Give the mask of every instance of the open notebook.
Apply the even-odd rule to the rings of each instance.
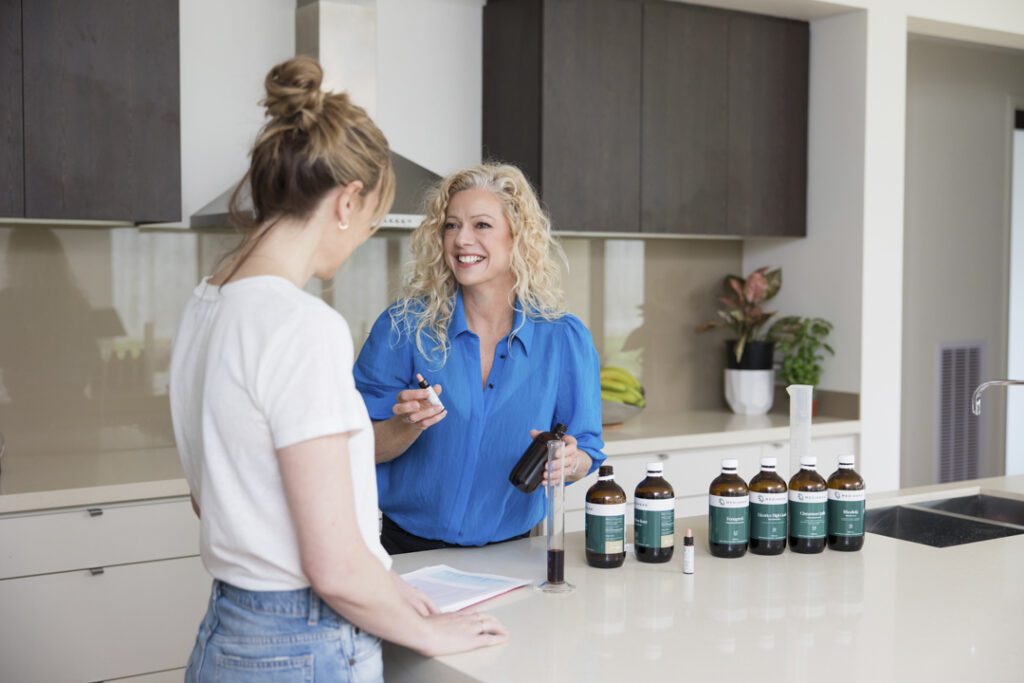
[[[454,612],[529,584],[530,580],[494,575],[464,572],[445,565],[432,565],[401,575],[404,580],[430,597],[442,613]]]

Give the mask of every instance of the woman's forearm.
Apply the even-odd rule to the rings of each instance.
[[[335,567],[323,580],[314,582],[313,589],[334,610],[355,625],[386,640],[405,646],[427,655],[433,654],[431,641],[432,631],[430,625],[397,591],[392,574],[363,547],[352,553],[363,556],[350,562],[345,569]]]
[[[408,423],[403,417],[398,416],[385,420],[373,423],[375,442],[375,462],[379,464],[391,461],[404,453],[418,437],[421,431],[417,425]]]

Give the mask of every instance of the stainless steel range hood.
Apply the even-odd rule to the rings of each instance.
[[[323,87],[329,90],[347,90],[354,102],[365,108],[372,117],[376,106],[377,16],[375,0],[297,0],[296,17],[296,53],[317,57],[324,69],[325,75]],[[422,220],[421,203],[425,189],[441,180],[438,174],[392,151],[391,159],[396,178],[396,195],[391,211],[381,225],[386,228],[416,228]],[[228,209],[233,186],[222,193],[190,217],[191,228],[222,228],[230,226]],[[243,209],[252,205],[242,201]]]

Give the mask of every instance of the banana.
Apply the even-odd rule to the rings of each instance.
[[[616,392],[625,392],[631,390],[633,387],[622,382],[616,381],[610,379],[602,378],[601,381],[601,389]]]
[[[636,378],[629,372],[621,368],[609,366],[601,369],[601,376],[602,380],[611,380],[624,383],[637,388],[641,385]]]

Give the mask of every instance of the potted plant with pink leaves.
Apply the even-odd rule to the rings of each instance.
[[[762,415],[771,409],[774,391],[773,342],[765,337],[763,329],[776,312],[765,309],[764,304],[779,293],[782,282],[782,268],[771,269],[763,267],[752,272],[745,278],[735,275],[725,276],[716,318],[696,327],[698,333],[721,327],[731,330],[735,337],[726,340],[725,394],[727,401],[734,413],[748,415]]]

